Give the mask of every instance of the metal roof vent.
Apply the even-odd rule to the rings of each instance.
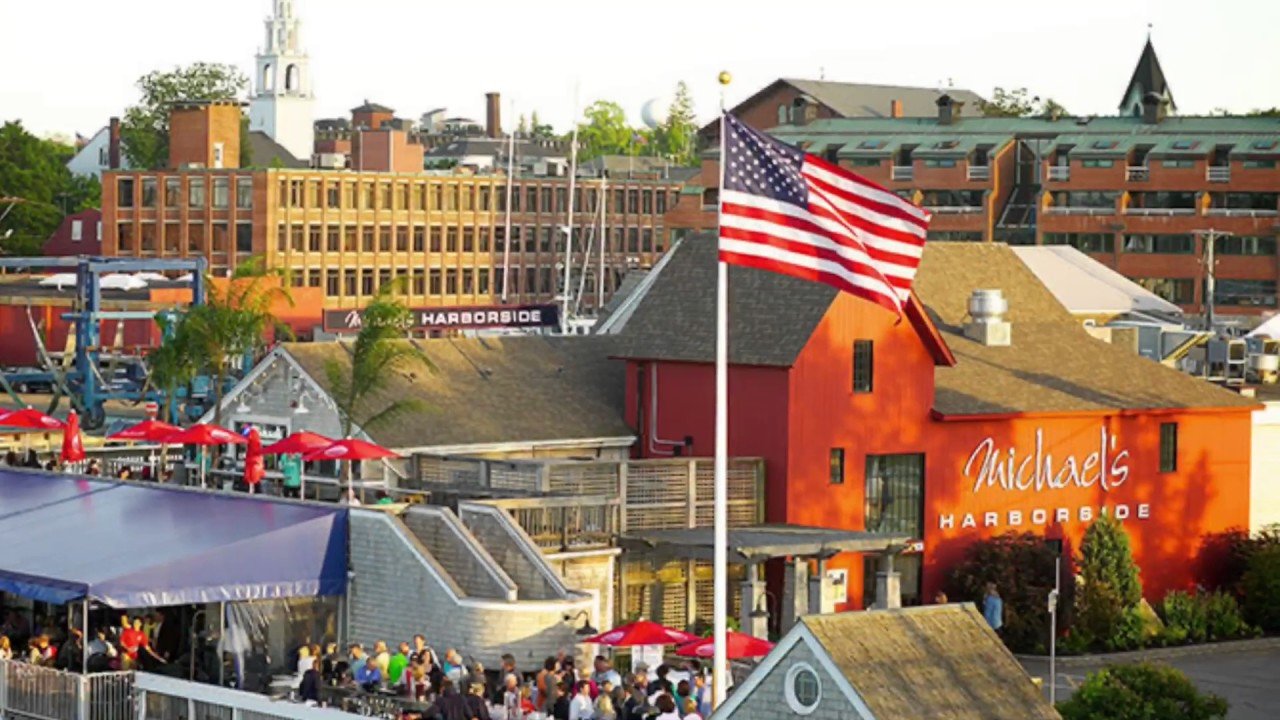
[[[1003,347],[1011,345],[1011,324],[1003,319],[1008,310],[1008,303],[1004,298],[1000,289],[979,289],[972,292],[968,302],[970,321],[965,325],[964,334],[970,339],[988,346]]]

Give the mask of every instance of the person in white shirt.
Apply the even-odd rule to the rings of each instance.
[[[577,691],[570,703],[569,714],[569,720],[594,720],[594,704],[590,695],[590,684],[585,681],[578,683]]]

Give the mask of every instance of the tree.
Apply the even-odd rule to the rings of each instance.
[[[677,86],[675,96],[665,121],[657,130],[657,148],[659,153],[669,157],[677,164],[688,166],[696,165],[698,160],[696,145],[697,128],[692,96],[685,81],[680,81]]]
[[[1280,631],[1280,545],[1262,546],[1251,555],[1241,581],[1244,598],[1245,615],[1249,622],[1260,627],[1265,631],[1272,632]]]
[[[1051,98],[1047,98],[1042,101],[1039,96],[1029,97],[1030,93],[1026,87],[1009,90],[995,86],[990,100],[979,101],[979,108],[985,117],[1016,117],[1062,115],[1067,115],[1066,109]]]
[[[966,600],[981,604],[987,582],[994,582],[1004,602],[1004,625],[1001,634],[1006,644],[1016,652],[1043,652],[1048,646],[1049,619],[1046,600],[1055,583],[1055,560],[1058,556],[1042,537],[1029,533],[1007,533],[970,545],[961,564],[954,569],[947,585],[948,596],[957,601]],[[1074,586],[1069,582],[1063,582],[1061,590],[1060,608],[1069,610],[1072,606]],[[1070,618],[1059,616],[1058,630],[1063,631],[1070,625]],[[1064,566],[1063,575],[1070,578],[1070,570]]]
[[[0,223],[0,238],[12,231],[11,235],[0,241],[0,251],[12,255],[39,255],[45,239],[55,230],[66,214],[99,206],[101,187],[95,178],[72,176],[65,163],[74,155],[73,147],[32,135],[17,121],[0,125],[0,198],[16,198],[17,202],[0,202],[0,215],[6,216]]]
[[[279,277],[278,273],[265,271],[260,256],[239,263],[232,278],[219,289],[210,281],[205,304],[192,307],[182,319],[183,327],[174,341],[184,346],[184,351],[201,360],[201,369],[213,375],[214,412],[215,424],[222,424],[222,399],[228,374],[233,362],[246,361],[246,366],[255,360],[265,346],[267,331],[289,334],[288,328],[277,322],[270,310],[277,300],[293,302],[281,283],[265,282],[272,277]]]
[[[529,125],[528,120],[524,114],[520,114],[518,120],[516,131],[517,135],[524,137],[527,137],[529,133]]]
[[[1111,665],[1089,675],[1069,700],[1057,706],[1064,720],[1212,720],[1226,718],[1228,702],[1217,695],[1200,693],[1183,673],[1171,667],[1147,663],[1128,665]]]
[[[532,112],[528,137],[535,140],[547,140],[555,138],[555,134],[551,125],[542,123],[536,110]]]
[[[146,356],[149,383],[163,393],[164,400],[161,417],[167,422],[176,416],[174,405],[179,389],[187,386],[194,380],[200,365],[199,359],[193,355],[194,344],[188,336],[190,326],[183,322],[186,316],[165,312],[156,315],[156,322],[161,326],[162,342]]]
[[[598,100],[586,108],[583,114],[585,121],[578,123],[579,160],[588,160],[603,155],[628,154],[634,151],[635,132],[628,126],[624,112],[620,105],[610,101]]]
[[[1077,611],[1077,626],[1086,639],[1112,649],[1128,649],[1142,643],[1145,631],[1143,618],[1139,616],[1138,609],[1142,596],[1139,571],[1133,560],[1127,535],[1119,521],[1107,515],[1101,515],[1085,532],[1081,546],[1081,587]]]
[[[248,78],[232,65],[199,62],[185,67],[176,67],[170,71],[153,71],[141,77],[136,83],[142,95],[138,103],[126,109],[121,125],[121,139],[131,167],[151,169],[164,167],[168,162],[169,120],[170,104],[179,101],[198,101],[229,100],[241,98],[248,88]],[[247,149],[247,132],[241,132],[241,154]]]

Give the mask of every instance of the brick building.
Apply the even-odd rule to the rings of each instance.
[[[357,308],[393,277],[407,278],[407,300],[413,307],[486,305],[502,300],[521,303],[550,301],[560,293],[564,251],[562,232],[567,222],[568,182],[566,178],[516,178],[511,191],[510,246],[507,242],[507,182],[503,175],[445,175],[416,172],[337,171],[314,169],[237,168],[235,153],[218,153],[217,147],[237,148],[239,124],[222,117],[239,112],[232,104],[202,104],[175,110],[175,128],[193,137],[175,137],[170,170],[107,172],[103,187],[103,254],[163,258],[205,254],[215,275],[224,275],[251,256],[263,255],[269,268],[284,270],[293,286],[322,288],[327,308]],[[704,213],[701,191],[688,193],[680,180],[638,174],[630,179],[580,181],[575,191],[575,234],[572,289],[583,288],[582,307],[594,309],[598,299],[600,202],[604,204],[606,254],[602,296],[607,300],[628,269],[650,267],[665,249],[691,229],[715,222]],[[584,259],[581,247],[592,245],[592,257],[582,281]],[[357,127],[375,121],[355,112]]]
[[[930,240],[1002,241],[1014,244],[1069,244],[1081,249],[1187,311],[1200,313],[1205,303],[1205,232],[1229,233],[1216,240],[1216,306],[1225,313],[1256,314],[1276,308],[1280,263],[1277,259],[1277,217],[1280,206],[1280,119],[1264,117],[1176,117],[1173,97],[1152,46],[1148,42],[1114,117],[972,117],[958,96],[939,96],[933,117],[812,119],[805,115],[770,131],[776,136],[867,177],[933,210]]]

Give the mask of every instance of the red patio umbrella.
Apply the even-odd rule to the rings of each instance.
[[[307,461],[343,460],[347,461],[346,470],[348,504],[354,499],[354,491],[351,475],[351,461],[401,457],[394,452],[378,445],[354,438],[347,438],[304,454],[303,459]]]
[[[83,461],[86,456],[80,431],[78,416],[75,411],[71,409],[63,430],[63,439],[60,457],[63,463]]]
[[[760,657],[768,654],[773,649],[774,644],[747,634],[734,631],[727,631],[727,658],[736,659]],[[708,658],[713,658],[715,650],[713,638],[707,637],[681,646],[676,650],[676,654],[683,657]]]
[[[615,647],[622,647],[652,645],[682,645],[699,640],[698,636],[678,630],[647,620],[639,620],[579,641],[583,643],[592,643]]]
[[[117,440],[159,442],[181,431],[181,427],[153,419],[149,419],[126,428],[106,437],[107,440]]]
[[[249,488],[249,492],[253,494],[255,486],[265,477],[265,467],[260,435],[257,427],[251,427],[248,432],[244,472],[244,478]]]
[[[322,435],[307,431],[299,431],[263,448],[261,452],[265,455],[286,454],[304,454],[333,445],[335,441]]]
[[[205,467],[206,447],[230,444],[246,444],[246,438],[228,429],[212,424],[199,423],[173,434],[164,437],[161,442],[165,444],[192,445],[200,447],[200,465],[201,487],[205,486],[206,469]]]
[[[64,428],[64,422],[30,407],[24,409],[0,413],[0,426],[5,426],[32,429],[55,430]]]

